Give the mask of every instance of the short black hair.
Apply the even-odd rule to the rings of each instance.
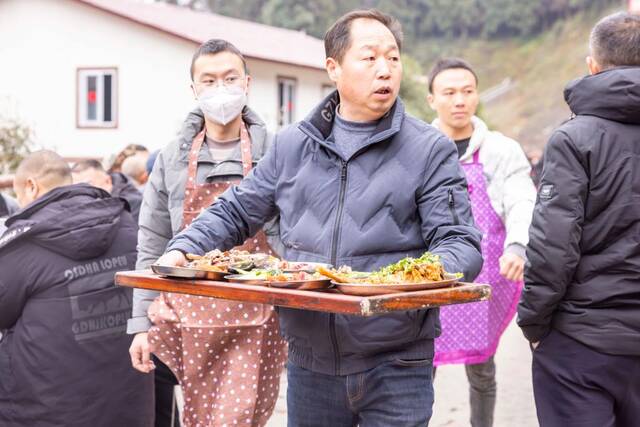
[[[591,55],[602,68],[605,69],[621,66],[640,66],[640,15],[636,15],[626,12],[620,12],[605,17],[596,24],[593,29],[590,36],[590,41]]]
[[[71,170],[74,173],[78,173],[90,169],[98,170],[99,171],[106,172],[104,168],[101,163],[97,160],[93,159],[85,159],[87,160],[82,160],[74,164]]]
[[[197,59],[204,55],[212,55],[223,52],[229,52],[238,56],[241,60],[243,64],[245,74],[248,74],[248,69],[245,58],[240,51],[231,43],[222,39],[210,39],[199,46],[193,56],[190,69],[190,74],[192,81],[194,76],[194,66]]]
[[[442,58],[438,60],[431,70],[428,76],[428,87],[429,93],[433,94],[433,83],[435,79],[438,75],[444,71],[451,69],[464,69],[469,71],[474,76],[477,86],[478,82],[478,78],[477,75],[471,66],[468,62],[460,58],[450,57],[452,58]]]
[[[366,19],[377,20],[388,28],[394,37],[399,50],[402,50],[403,34],[401,25],[397,19],[376,9],[369,9],[367,10],[354,10],[342,16],[329,28],[324,37],[325,53],[326,57],[335,59],[340,64],[351,44],[350,30],[352,22],[357,19]]]

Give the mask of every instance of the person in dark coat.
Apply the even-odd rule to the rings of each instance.
[[[590,75],[570,83],[565,90],[565,98],[575,116],[554,132],[546,148],[545,161],[530,233],[525,274],[525,286],[518,309],[518,323],[533,348],[533,382],[538,418],[541,426],[585,427],[618,426],[637,426],[640,418],[640,22],[640,16],[620,13],[603,18],[593,29],[590,42],[591,55],[587,60]]]
[[[137,224],[142,200],[142,194],[136,187],[130,178],[120,172],[107,173],[99,162],[95,160],[85,160],[75,164],[72,169],[74,183],[88,183],[96,187],[104,189],[114,197],[120,197],[127,201],[130,207],[133,216]]]
[[[62,158],[50,151],[39,151],[26,158],[17,170],[14,186],[21,209],[7,220],[8,229],[0,240],[0,328],[7,330],[0,343],[0,425],[10,427],[62,426],[67,427],[105,426],[149,427],[153,425],[153,383],[151,378],[132,369],[128,357],[129,338],[126,334],[126,325],[131,309],[131,291],[114,285],[114,275],[117,271],[134,269],[136,259],[136,226],[124,201],[110,196],[104,190],[84,184],[71,185],[71,171]]]

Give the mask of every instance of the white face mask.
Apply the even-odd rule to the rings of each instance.
[[[222,125],[229,123],[239,115],[246,104],[247,99],[244,87],[235,85],[229,86],[216,86],[205,89],[198,96],[198,103],[205,116],[213,121]]]

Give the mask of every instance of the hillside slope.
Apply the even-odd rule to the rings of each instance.
[[[568,82],[587,73],[585,59],[588,53],[588,39],[591,28],[601,17],[620,9],[612,7],[581,13],[552,27],[549,31],[529,40],[477,41],[473,40],[444,43],[434,41],[424,42],[424,49],[416,48],[411,49],[412,53],[420,58],[425,74],[437,56],[459,56],[468,60],[478,70],[481,92],[509,78],[513,81],[508,92],[482,105],[482,116],[496,129],[517,140],[525,147],[544,145],[553,129],[570,117],[570,111],[563,98],[563,89]]]

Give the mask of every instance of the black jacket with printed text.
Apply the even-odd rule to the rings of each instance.
[[[55,188],[7,220],[8,229],[0,241],[0,330],[6,330],[0,345],[0,426],[75,426],[110,427],[117,426],[140,427],[153,425],[153,376],[139,373],[132,368],[128,352],[130,340],[125,331],[131,308],[131,291],[114,286],[114,272],[134,269],[136,257],[136,226],[123,200],[110,197],[105,191],[83,184]]]

